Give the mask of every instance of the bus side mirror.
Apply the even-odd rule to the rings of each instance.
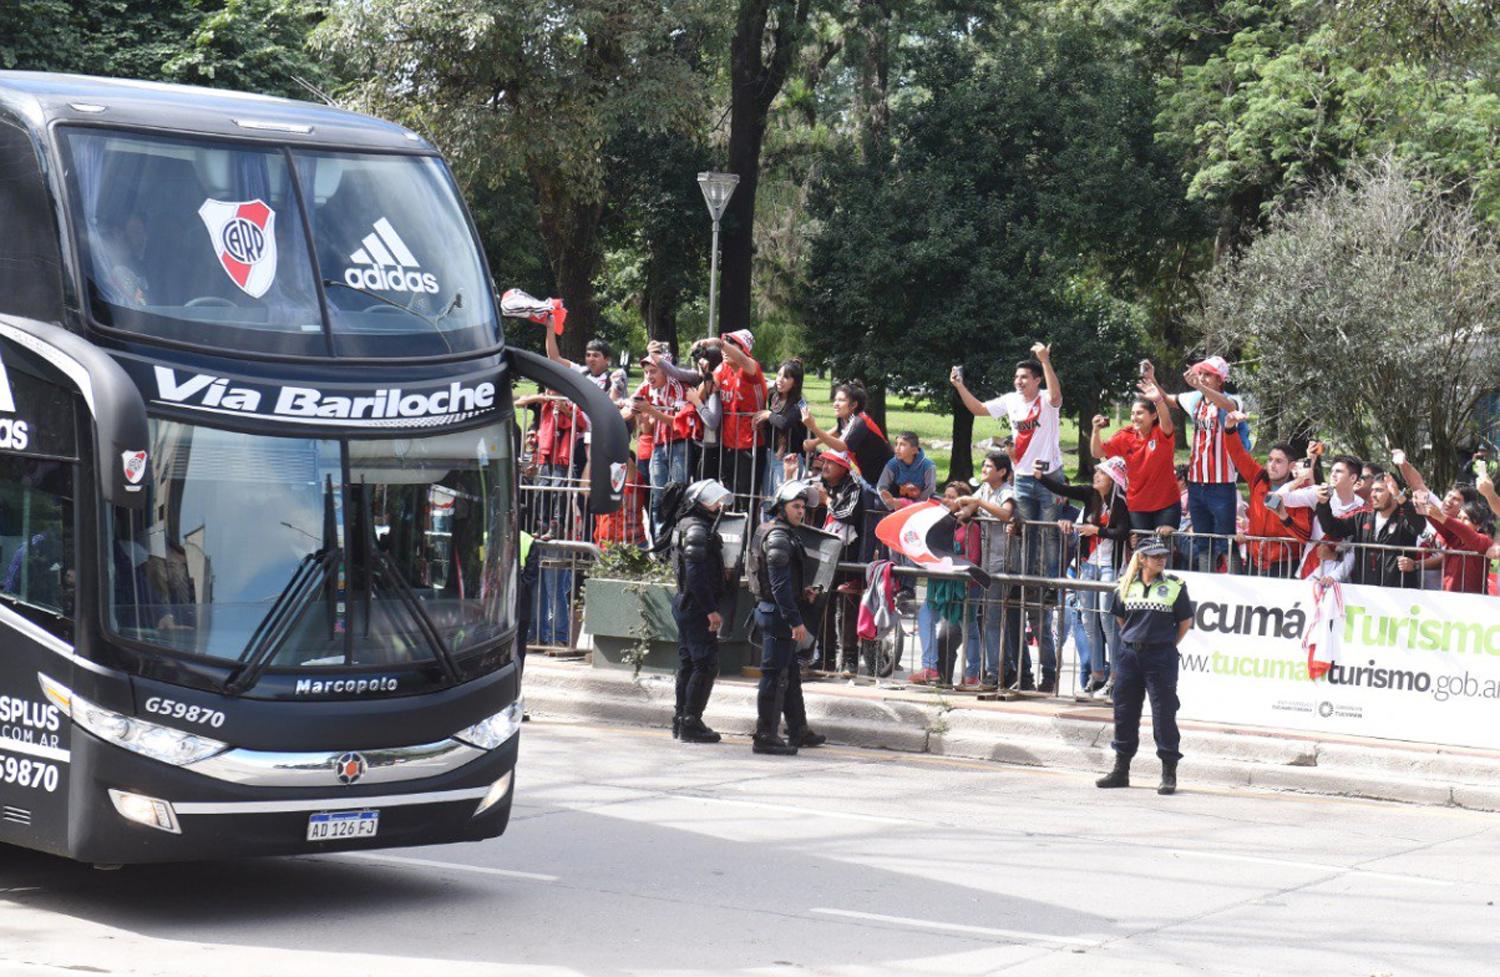
[[[0,335],[34,354],[60,373],[59,382],[78,391],[91,415],[95,432],[95,458],[103,500],[107,505],[144,509],[146,502],[146,480],[149,473],[149,432],[144,401],[136,385],[114,359],[82,337],[51,324],[17,317],[0,316]]]
[[[625,479],[625,465],[629,449],[629,435],[618,408],[600,388],[582,374],[561,366],[542,356],[512,347],[506,351],[515,374],[535,381],[543,387],[559,391],[581,407],[590,424],[590,510],[596,513],[614,512],[621,506]]]

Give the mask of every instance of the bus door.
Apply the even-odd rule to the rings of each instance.
[[[0,842],[15,842],[59,854],[66,854],[70,721],[43,693],[39,674],[71,686],[74,676],[74,626],[78,609],[78,540],[76,532],[79,500],[93,497],[80,480],[77,445],[78,406],[76,392],[44,378],[53,372],[30,352],[8,339],[0,339]]]

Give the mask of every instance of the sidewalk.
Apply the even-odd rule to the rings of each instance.
[[[1111,714],[1108,705],[1039,698],[1005,702],[980,702],[970,695],[907,687],[885,687],[823,679],[803,684],[810,725],[837,744],[1102,773],[1110,767]],[[1500,811],[1500,752],[1183,721],[1181,782],[1303,792]],[[667,728],[673,711],[674,687],[670,676],[646,675],[634,681],[628,673],[591,667],[584,661],[561,661],[529,655],[523,688],[528,711],[539,717]],[[748,738],[754,728],[755,681],[726,675],[717,684],[704,721],[723,734]],[[1153,782],[1158,770],[1147,727],[1142,729],[1142,750],[1135,763],[1143,782]]]

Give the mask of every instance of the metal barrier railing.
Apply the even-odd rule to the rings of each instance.
[[[1101,676],[1118,647],[1107,599],[1123,557],[1096,562],[1080,558],[1080,537],[1050,521],[1015,519],[1008,525],[980,516],[982,544],[976,563],[993,574],[997,582],[985,590],[966,582],[958,618],[960,655],[952,656],[952,667],[963,664],[958,687],[970,676],[981,694],[1008,695],[1040,688],[1057,695],[1083,695]],[[897,578],[916,582],[899,604],[895,643],[873,648],[854,637],[867,560],[888,555],[873,544],[875,523],[888,513],[870,492],[858,528],[860,544],[845,551],[860,558],[840,565],[839,589],[830,599],[813,665],[821,673],[885,683],[920,670],[924,643],[931,662],[932,614],[924,610],[933,581],[958,579],[907,565],[894,567]],[[587,514],[587,470],[570,466],[541,466],[521,489],[522,525],[554,548],[545,551],[542,567],[547,581],[534,596],[533,635],[538,647],[577,651],[579,601],[599,533],[598,518]],[[1315,565],[1316,542],[1293,538],[1176,531],[1163,537],[1172,552],[1169,569],[1238,573],[1297,580]],[[1442,562],[1457,561],[1450,571],[1465,592],[1487,592],[1491,563],[1481,555],[1436,546],[1414,547],[1342,543],[1350,561],[1388,559],[1400,579],[1422,589],[1442,589]],[[724,476],[723,464],[745,466],[749,476],[734,476],[732,510],[749,514],[753,525],[762,517],[771,482],[763,480],[765,452],[736,452],[710,445],[689,448],[689,478]],[[636,507],[648,508],[649,480],[641,474],[633,484]],[[1151,534],[1132,530],[1132,541]]]

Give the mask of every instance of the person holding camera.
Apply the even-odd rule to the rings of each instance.
[[[1186,475],[1187,495],[1187,515],[1195,533],[1190,546],[1190,568],[1206,572],[1216,569],[1227,558],[1229,540],[1235,533],[1238,499],[1235,485],[1237,474],[1226,444],[1226,439],[1243,439],[1243,425],[1230,425],[1228,416],[1241,409],[1241,400],[1225,390],[1230,371],[1229,363],[1220,356],[1210,356],[1188,367],[1183,376],[1188,392],[1166,395],[1167,404],[1182,410],[1193,427]],[[1154,366],[1147,360],[1140,365],[1143,379],[1156,384]]]
[[[1129,424],[1105,441],[1103,432],[1108,420],[1101,415],[1094,417],[1090,450],[1096,459],[1120,457],[1125,461],[1128,481],[1127,502],[1132,532],[1170,534],[1180,526],[1182,511],[1175,473],[1175,428],[1166,396],[1154,382],[1143,378],[1139,384],[1140,395],[1132,404]],[[1149,364],[1143,361],[1143,376]]]
[[[1128,788],[1130,765],[1139,745],[1139,728],[1143,703],[1148,694],[1152,705],[1153,736],[1162,767],[1158,794],[1169,795],[1175,792],[1177,767],[1182,755],[1176,717],[1180,702],[1177,695],[1179,667],[1178,645],[1193,625],[1193,610],[1185,581],[1165,571],[1170,550],[1158,537],[1147,537],[1137,548],[1112,597],[1111,612],[1120,631],[1122,647],[1114,663],[1114,768],[1095,783],[1098,788]]]
[[[1419,589],[1422,583],[1422,570],[1412,555],[1400,551],[1404,549],[1416,550],[1426,527],[1426,521],[1412,501],[1403,495],[1393,475],[1386,474],[1376,479],[1371,490],[1371,510],[1340,519],[1331,509],[1331,490],[1326,486],[1320,487],[1317,517],[1325,532],[1354,544],[1357,555],[1350,582],[1358,584]],[[1404,451],[1395,450],[1392,461],[1400,468],[1406,461]],[[1428,494],[1423,490],[1423,505]]]

